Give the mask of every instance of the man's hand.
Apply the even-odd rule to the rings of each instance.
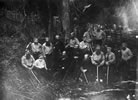
[[[83,69],[83,67],[81,67],[80,69],[84,74],[87,70],[88,69]]]
[[[27,68],[30,70],[32,70],[32,66],[31,68]]]
[[[80,70],[83,71],[83,67],[80,67]]]
[[[46,58],[46,55],[44,55],[44,58]]]
[[[47,69],[49,68],[45,67],[46,70],[49,70]]]
[[[96,67],[101,67],[103,65],[100,64]]]
[[[109,65],[109,62],[104,63],[107,65]]]
[[[32,70],[34,66],[30,66],[32,67],[28,67],[29,70]]]
[[[126,61],[127,63],[128,59],[129,58],[123,58],[122,60]]]
[[[99,64],[95,63],[93,64],[97,66]]]

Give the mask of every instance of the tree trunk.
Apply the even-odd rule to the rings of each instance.
[[[62,11],[62,21],[63,31],[65,35],[65,39],[66,41],[69,37],[70,29],[70,19],[69,10],[70,12],[69,5],[69,0],[62,0],[62,8],[63,6]]]
[[[52,24],[52,20],[51,9],[50,4],[51,6],[50,1],[51,0],[48,0],[48,3],[49,15],[48,28],[48,35],[52,41],[53,37],[53,35],[51,31]]]

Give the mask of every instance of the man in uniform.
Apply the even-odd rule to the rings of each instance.
[[[35,75],[39,76],[43,77],[42,76],[46,78],[48,78],[47,75],[48,75],[46,71],[47,69],[48,71],[47,65],[46,67],[46,63],[42,54],[40,54],[38,59],[33,63],[33,68],[32,68],[37,74]]]
[[[107,52],[105,56],[105,61],[106,59],[105,63],[107,67],[107,70],[109,74],[108,78],[109,76],[109,82],[111,83],[113,81],[116,68],[115,70],[115,59],[116,59],[115,55],[111,50],[112,48],[111,47],[107,47]],[[109,66],[109,71],[108,69]]]
[[[102,29],[98,28],[95,33],[95,43],[96,45],[100,45],[101,46],[105,40],[105,35],[106,35],[104,31]]]
[[[76,47],[80,46],[79,45],[79,40],[76,38],[74,33],[71,33],[71,36],[67,45],[66,46],[67,54],[68,54],[70,59],[72,60],[72,57],[75,55],[73,55],[76,50]],[[77,47],[77,49],[78,49],[78,48]]]
[[[127,80],[129,76],[128,75],[130,74],[128,74],[130,67],[130,60],[133,56],[132,51],[128,48],[126,43],[122,43],[121,56],[120,70],[121,76],[124,80]]]
[[[37,59],[40,53],[42,53],[42,51],[41,47],[42,47],[40,43],[38,42],[38,38],[34,38],[34,42],[32,43],[31,44],[31,51],[35,59]]]
[[[93,52],[92,48],[93,44],[93,38],[94,30],[93,32],[92,27],[91,25],[85,33],[84,33],[83,37],[88,44],[88,46],[91,51],[92,52]]]
[[[61,38],[61,36],[57,34],[55,37],[55,40],[53,44],[54,48],[53,46],[53,59],[54,61],[53,66],[53,70],[56,70],[58,66],[60,59],[60,57],[65,48],[64,43]]]
[[[99,69],[99,77],[102,78],[104,78],[101,76],[104,76],[104,72],[103,67],[105,61],[105,57],[103,52],[101,51],[101,47],[102,46],[98,45],[96,47],[95,53],[94,51],[91,57],[91,61],[94,66],[93,69],[93,73],[97,72],[96,71],[96,67],[100,68]],[[96,78],[98,79],[98,77]],[[100,80],[96,80],[98,81]]]
[[[30,69],[32,68],[33,64],[35,61],[34,57],[31,55],[29,51],[26,51],[25,55],[21,58],[21,62],[24,67]]]
[[[46,37],[45,40],[46,40],[44,44],[42,45],[42,49],[43,55],[47,63],[47,66],[50,67],[50,66],[52,62],[51,63],[52,59],[51,57],[53,56],[51,55],[53,51],[53,46],[49,39],[49,37]]]

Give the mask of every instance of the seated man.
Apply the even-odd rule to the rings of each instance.
[[[48,75],[46,71],[47,69],[48,71],[46,64],[46,63],[43,56],[40,54],[38,59],[34,62],[33,66],[33,70],[39,75],[37,76],[45,76],[43,77],[48,78],[47,75]]]
[[[114,75],[116,70],[115,67],[115,58],[116,60],[115,55],[111,50],[112,48],[111,47],[107,47],[107,52],[105,56],[106,62],[105,63],[108,68],[109,66],[109,82],[113,82],[114,80]],[[112,80],[111,81],[111,79],[112,79]]]
[[[113,41],[112,37],[111,36],[107,36],[105,43],[105,45],[106,45],[112,48],[113,50],[115,43]]]
[[[39,69],[41,69],[45,68],[47,70],[46,62],[45,61],[43,56],[41,54],[38,59],[34,62],[33,67],[35,67]]]
[[[94,73],[96,72],[96,67],[101,67],[99,69],[99,77],[103,76],[104,78],[104,70],[102,66],[104,65],[105,59],[104,54],[101,50],[101,46],[99,45],[97,45],[96,48],[95,53],[94,51],[91,57],[91,61],[94,66],[97,66],[95,67],[93,67],[93,72],[94,70],[93,74]],[[97,78],[98,78],[98,77],[97,76]],[[99,81],[99,80],[98,79],[98,81]]]
[[[70,38],[68,43],[65,48],[66,48],[67,54],[68,54],[70,59],[72,60],[72,57],[75,55],[73,55],[76,48],[77,47],[79,46],[79,40],[75,37],[74,33],[71,33],[71,38]]]
[[[83,40],[84,41],[81,41],[79,46],[83,53],[84,54],[89,53],[90,50],[89,45],[86,41],[84,37]]]
[[[32,45],[30,45],[31,47],[31,51],[35,59],[37,59],[39,55],[42,51],[41,50],[41,44],[39,43],[37,38],[34,38],[34,42],[30,44]]]
[[[46,37],[46,41],[45,42],[42,46],[42,49],[44,57],[46,57],[46,56],[51,54],[52,52],[53,47],[51,42],[49,41],[49,37]]]
[[[69,41],[69,42],[66,47],[75,48],[77,44],[78,46],[79,44],[79,40],[75,37],[74,33],[71,33],[71,37]]]
[[[35,61],[34,57],[31,55],[29,51],[26,51],[25,55],[21,58],[21,62],[24,67],[30,69],[32,68],[33,64]]]
[[[51,56],[53,55],[51,55],[53,51],[53,46],[49,39],[49,37],[46,37],[46,42],[42,45],[42,49],[43,55],[44,56],[47,63],[47,66],[50,67],[52,62],[50,61],[52,61]]]

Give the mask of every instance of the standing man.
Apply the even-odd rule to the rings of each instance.
[[[129,73],[128,75],[129,72],[130,66],[130,60],[133,56],[132,51],[128,48],[126,43],[122,43],[121,56],[120,70],[121,76],[124,80],[127,80],[129,76],[128,77]]]
[[[86,32],[84,33],[83,37],[88,44],[88,46],[93,53],[92,47],[93,45],[93,32],[95,31],[92,31],[92,27],[90,26]]]
[[[100,45],[101,46],[105,40],[105,35],[106,35],[104,31],[102,29],[98,28],[95,33],[95,43],[96,45]]]
[[[107,47],[107,52],[105,56],[106,63],[105,61],[105,63],[107,67],[107,71],[109,71],[106,73],[109,73],[109,77],[108,75],[109,79],[108,81],[111,82],[109,83],[113,82],[115,71],[116,70],[115,67],[115,59],[116,59],[115,55],[111,50],[112,48],[111,47]],[[109,67],[109,68],[108,69],[108,67]]]
[[[99,77],[101,78],[102,77],[103,78],[104,77],[104,73],[103,66],[105,61],[105,57],[103,52],[101,51],[101,47],[102,46],[98,45],[96,47],[95,53],[94,51],[91,57],[91,61],[94,66],[93,68],[93,72],[94,74],[97,70],[96,69],[97,66],[99,69]],[[98,79],[98,77],[96,78]],[[98,81],[100,80],[96,80]]]

